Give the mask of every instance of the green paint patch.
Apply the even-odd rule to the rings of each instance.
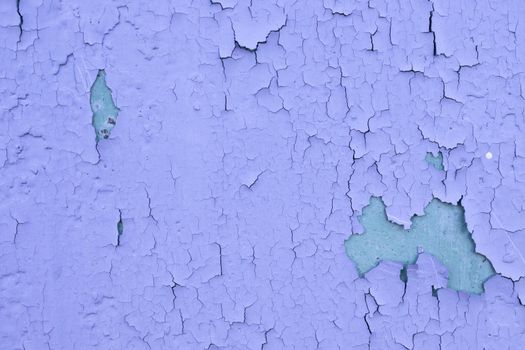
[[[432,200],[426,208],[424,216],[413,216],[411,229],[406,230],[401,226],[388,221],[385,210],[385,205],[380,198],[372,197],[368,206],[363,209],[363,214],[359,219],[365,230],[363,234],[355,234],[345,241],[347,255],[356,263],[358,271],[361,275],[367,272],[377,265],[381,260],[388,260],[400,262],[406,265],[415,263],[418,255],[418,251],[422,249],[435,257],[447,268],[449,277],[448,287],[455,290],[479,294],[483,292],[483,283],[495,273],[490,261],[480,254],[475,252],[475,244],[467,228],[464,217],[464,210],[462,206],[444,203],[436,199]],[[405,277],[401,270],[400,277],[402,281]]]
[[[436,169],[442,171],[444,170],[443,160],[443,156],[441,152],[438,152],[438,156],[434,156],[431,152],[427,152],[426,156],[425,157],[426,162],[431,165]]]
[[[97,143],[101,139],[107,139],[110,135],[111,131],[116,124],[118,113],[118,109],[114,103],[110,89],[106,84],[105,78],[106,74],[104,70],[99,70],[96,78],[91,88],[90,101],[91,108],[93,113],[92,124],[95,130]]]

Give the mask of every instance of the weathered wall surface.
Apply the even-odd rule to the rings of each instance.
[[[0,349],[521,349],[525,338],[525,166],[525,4],[520,1],[451,1],[234,0],[112,1],[1,0],[0,5],[0,297]],[[361,278],[345,252],[345,239],[364,230],[357,219],[373,195],[383,198],[389,220],[409,228],[412,215],[420,215],[433,198],[456,205],[460,199],[478,252],[488,258],[498,274],[485,282],[485,293],[477,295],[447,290],[442,265],[424,253],[407,270],[406,284],[399,278],[401,264],[385,261]],[[90,101],[92,86],[102,69],[119,116],[108,138],[96,138]],[[425,160],[427,153],[442,154],[444,171],[435,168]]]

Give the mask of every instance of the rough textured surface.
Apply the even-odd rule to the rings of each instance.
[[[522,349],[525,342],[525,211],[525,74],[525,2],[517,0],[490,1],[194,0],[91,0],[4,0],[0,2],[1,183],[0,204],[0,348],[5,349],[389,349]],[[498,274],[485,282],[483,295],[473,295],[447,289],[445,268],[430,255],[422,254],[406,270],[406,283],[399,278],[402,265],[385,260],[360,279],[354,263],[345,255],[345,239],[364,230],[358,219],[371,196],[383,198],[388,219],[409,229],[412,215],[420,215],[433,198],[453,205],[461,201],[477,252],[487,257]],[[107,139],[95,140],[89,91],[101,69],[118,110],[118,122]],[[442,154],[444,171],[437,169],[425,160],[427,153]]]

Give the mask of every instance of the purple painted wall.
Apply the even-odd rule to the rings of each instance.
[[[503,1],[182,0],[164,1],[0,0],[0,316],[0,349],[265,349],[522,349],[525,342],[525,152],[525,2]],[[434,198],[454,204],[461,199],[477,251],[489,259],[498,274],[485,283],[485,294],[471,295],[444,288],[432,294],[440,264],[424,253],[407,272],[407,286],[398,278],[401,265],[386,261],[359,279],[353,262],[345,255],[345,239],[363,231],[357,219],[371,196],[382,196],[390,221],[405,225]],[[95,142],[89,91],[101,68],[120,113],[109,138]],[[428,152],[442,152],[445,171],[437,171],[424,160]]]

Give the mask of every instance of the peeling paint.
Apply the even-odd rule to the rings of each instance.
[[[409,230],[388,221],[385,211],[385,207],[381,199],[372,197],[368,206],[364,209],[360,220],[365,230],[363,234],[353,235],[345,242],[347,254],[355,262],[360,274],[366,273],[383,260],[391,260],[400,262],[406,265],[415,263],[419,252],[423,251],[432,254],[447,268],[449,277],[448,286],[455,290],[479,294],[483,292],[483,283],[495,273],[490,261],[475,251],[475,245],[467,228],[464,218],[464,210],[461,206],[444,203],[436,199],[432,200],[425,209],[425,215],[412,217],[412,225]],[[401,271],[402,276],[406,276],[406,272]],[[406,282],[406,278],[400,277]]]
[[[427,152],[425,159],[428,164],[432,166],[437,170],[442,171],[444,170],[443,160],[443,156],[441,152],[438,152],[437,156],[434,156],[431,152]]]
[[[99,70],[99,71],[90,91],[90,103],[93,114],[93,120],[92,124],[95,130],[97,142],[102,139],[107,139],[110,135],[112,130],[116,124],[119,109],[114,104],[111,91],[106,84],[106,74],[104,70]]]
[[[141,350],[204,349],[501,350],[522,350],[525,339],[525,183],[525,72],[524,1],[376,0],[263,0],[91,1],[0,0],[0,188],[0,349],[126,349]],[[454,262],[410,245],[410,256],[401,262],[382,260],[361,277],[346,253],[345,239],[367,238],[371,226],[360,221],[373,196],[385,202],[377,225],[394,225],[396,235],[411,236],[417,221],[427,222],[424,210],[434,198],[443,203],[461,203],[462,209],[453,206],[449,229],[474,241],[454,248],[473,247],[490,261],[496,273],[484,282],[481,295],[447,288],[454,280]],[[466,223],[469,232],[454,229]]]

